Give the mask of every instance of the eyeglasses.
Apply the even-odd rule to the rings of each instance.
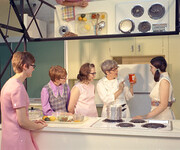
[[[32,66],[35,70],[36,65],[32,64],[29,66]]]
[[[117,67],[113,68],[109,71],[115,71],[119,68]]]
[[[63,77],[65,78],[61,78],[59,79],[66,80],[67,77]]]
[[[93,73],[89,73],[89,74],[96,75],[96,72],[91,72]]]

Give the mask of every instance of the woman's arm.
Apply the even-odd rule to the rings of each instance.
[[[69,101],[68,110],[69,112],[74,114],[75,111],[74,110],[80,95],[80,93],[79,89],[75,86],[74,86],[71,91],[70,100]]]
[[[32,120],[31,122],[27,116],[26,109],[25,107],[20,107],[22,108],[16,108],[17,120],[20,126],[21,127],[28,130],[36,130],[41,129],[47,126],[48,125],[44,122],[46,121],[41,120],[33,122]]]
[[[168,107],[168,103],[169,95],[170,84],[167,80],[163,79],[164,80],[161,80],[159,88],[160,97],[160,101],[159,106],[147,114],[148,115],[142,116],[137,116],[133,118],[137,119],[145,119],[152,118],[158,115],[162,112]],[[137,117],[139,118],[136,118]]]
[[[102,82],[98,82],[97,87],[97,91],[100,98],[103,102],[104,104],[108,105],[110,103],[114,102],[117,97],[123,92],[124,84],[122,83],[119,84],[119,89],[114,93],[115,92],[110,89],[107,90]]]

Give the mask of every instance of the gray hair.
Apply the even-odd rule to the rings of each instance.
[[[109,71],[114,68],[118,67],[118,65],[116,61],[114,60],[106,60],[101,64],[101,68],[105,75],[107,70],[108,71]]]

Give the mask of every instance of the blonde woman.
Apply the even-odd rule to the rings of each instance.
[[[8,80],[4,85],[1,91],[1,100],[2,122],[2,139],[1,150],[38,150],[38,148],[31,134],[31,130],[36,130],[44,128],[44,127],[48,125],[42,120],[33,121],[29,120],[28,115],[29,98],[23,83],[25,79],[31,77],[35,67],[35,59],[31,53],[27,52],[17,52],[13,55],[12,62],[12,66],[15,73],[15,75]]]

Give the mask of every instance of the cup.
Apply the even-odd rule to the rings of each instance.
[[[129,82],[132,83],[136,83],[136,78],[135,74],[129,74]]]

